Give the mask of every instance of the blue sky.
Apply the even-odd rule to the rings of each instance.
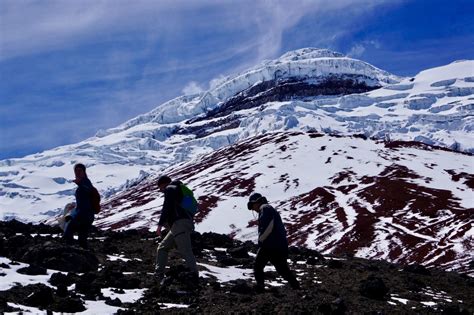
[[[427,68],[443,65],[459,59],[474,59],[474,0],[357,0],[271,1],[249,0],[232,1],[200,0],[160,0],[88,0],[68,1],[0,0],[0,159],[18,157],[86,139],[101,129],[113,127],[138,115],[149,111],[166,101],[183,94],[208,89],[216,80],[253,66],[265,59],[275,58],[287,51],[307,47],[329,48],[363,60],[397,75],[411,76]]]

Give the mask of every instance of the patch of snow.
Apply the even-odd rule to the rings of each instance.
[[[123,303],[133,303],[135,302],[142,297],[144,293],[147,289],[123,289],[124,293],[121,293],[113,292],[117,290],[113,288],[102,288],[101,290],[102,294],[106,297],[110,297],[112,299],[119,298],[122,302]]]
[[[219,282],[226,282],[235,280],[240,279],[253,279],[253,270],[249,269],[238,268],[233,266],[223,268],[202,263],[197,263],[208,270],[200,271],[200,275],[204,277],[209,276],[213,276],[217,278]]]

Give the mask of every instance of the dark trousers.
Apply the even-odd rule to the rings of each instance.
[[[89,220],[83,220],[75,218],[70,220],[67,225],[65,229],[63,237],[67,243],[72,245],[74,242],[73,236],[76,231],[78,233],[78,237],[79,245],[83,248],[88,248],[87,240],[90,228],[93,222]]]
[[[257,254],[254,266],[254,274],[257,285],[262,288],[264,287],[264,268],[268,262],[271,262],[274,266],[279,274],[294,288],[299,288],[299,283],[289,268],[287,261],[288,254],[287,251],[260,248],[257,253]]]

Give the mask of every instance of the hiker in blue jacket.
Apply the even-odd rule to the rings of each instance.
[[[191,238],[191,234],[194,230],[193,216],[179,205],[183,197],[181,189],[181,182],[177,181],[172,181],[170,177],[163,175],[158,180],[158,184],[160,191],[164,192],[164,200],[160,218],[157,230],[157,235],[160,236],[164,227],[169,230],[165,237],[160,243],[157,249],[156,263],[155,268],[155,277],[159,280],[163,280],[169,252],[172,248],[176,247],[185,260],[187,268],[189,269],[195,279],[198,279],[198,271],[195,257],[192,251]]]
[[[287,263],[288,253],[288,245],[285,228],[278,212],[273,207],[269,205],[267,199],[258,193],[253,193],[250,197],[247,205],[248,209],[258,212],[259,216],[258,221],[258,250],[254,266],[254,274],[256,282],[256,288],[257,292],[264,292],[264,267],[269,261],[274,265],[277,271],[290,285],[294,289],[300,289],[299,282],[290,270]]]
[[[79,163],[74,166],[75,177],[74,182],[78,187],[75,192],[76,204],[76,208],[65,219],[68,223],[65,229],[63,237],[68,244],[73,244],[73,234],[77,231],[79,244],[82,248],[87,248],[87,238],[94,219],[94,212],[91,201],[91,194],[93,187],[91,182],[87,176],[85,165]]]

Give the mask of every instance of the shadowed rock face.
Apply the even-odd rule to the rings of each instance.
[[[263,82],[249,88],[239,93],[227,100],[220,106],[213,110],[209,111],[204,115],[186,121],[187,127],[176,127],[171,134],[183,135],[187,135],[191,134],[199,138],[205,137],[214,133],[239,127],[241,121],[244,116],[238,113],[239,111],[252,108],[264,107],[267,103],[276,101],[280,102],[300,99],[302,100],[316,96],[324,95],[329,96],[354,94],[367,92],[381,87],[377,85],[371,86],[366,84],[367,76],[346,75],[340,76],[329,76],[319,79],[315,78],[304,80],[293,78],[281,80],[272,80]],[[195,125],[196,122],[204,122],[203,124]]]
[[[255,190],[271,196],[270,202],[280,212],[286,227],[290,244],[316,249],[326,254],[353,255],[360,257],[383,259],[399,263],[413,263],[474,274],[469,254],[473,249],[474,242],[471,235],[473,210],[467,201],[474,177],[465,166],[472,164],[472,156],[415,142],[376,142],[361,136],[347,137],[322,135],[314,132],[281,132],[258,136],[203,156],[193,162],[163,171],[174,178],[179,178],[195,190],[203,210],[195,217],[198,229],[202,226],[211,231],[222,226],[218,222],[231,222],[226,230],[229,235],[242,240],[253,240],[256,222],[252,218],[244,222],[238,219],[246,211],[245,200]],[[103,217],[96,222],[102,228],[124,228],[131,225],[150,228],[150,221],[159,219],[160,207],[149,203],[162,197],[155,184],[156,179],[151,178],[105,202]],[[130,214],[114,221],[110,216],[121,212]],[[133,211],[138,206],[144,211]]]
[[[302,287],[300,291],[291,290],[276,272],[267,268],[265,272],[267,287],[264,293],[259,294],[253,289],[252,268],[257,248],[253,243],[239,241],[226,235],[214,233],[197,233],[192,234],[193,250],[197,259],[200,272],[199,281],[192,280],[179,255],[175,251],[171,253],[165,280],[161,285],[155,281],[152,275],[156,248],[158,240],[152,232],[132,230],[121,232],[96,230],[91,236],[89,254],[95,256],[101,265],[100,269],[82,273],[77,273],[71,270],[67,273],[52,273],[48,281],[51,287],[41,283],[15,286],[0,292],[0,312],[13,312],[19,310],[6,304],[13,303],[56,312],[79,312],[86,309],[88,301],[120,307],[119,314],[190,313],[300,313],[323,314],[365,313],[442,314],[449,312],[455,314],[472,314],[474,307],[471,295],[474,282],[471,278],[438,270],[430,270],[418,265],[403,266],[380,261],[372,261],[348,256],[344,257],[324,256],[317,251],[301,247],[290,247],[288,261],[291,269],[295,271]],[[56,234],[51,232],[34,237],[27,237],[18,250],[26,252],[42,246],[46,243],[54,243]],[[105,288],[121,294],[132,289],[144,289],[143,297],[139,302],[129,303],[105,296]],[[239,270],[243,271],[242,276],[228,282],[218,278],[223,275],[234,273]],[[9,222],[0,222],[2,229],[12,230]],[[8,262],[0,268],[13,268],[15,262]],[[166,303],[182,305],[187,308],[167,307]],[[52,258],[53,253],[47,252],[44,258]],[[8,252],[3,254],[10,259],[15,258]],[[12,226],[21,226],[19,222],[13,222]],[[30,227],[30,233],[35,233],[34,226]],[[119,256],[123,259],[110,259]],[[220,272],[212,271],[216,267]]]
[[[262,82],[239,93],[214,110],[207,112],[204,116],[189,120],[188,123],[193,123],[199,121],[222,117],[244,109],[255,108],[266,103],[276,101],[282,102],[297,99],[309,98],[315,96],[324,95],[328,96],[335,95],[344,95],[364,93],[381,87],[379,86],[369,86],[364,82],[370,78],[361,76],[351,75],[338,76],[334,75],[325,77],[320,79],[314,78],[310,80],[300,80],[293,78],[282,80],[273,80]]]

